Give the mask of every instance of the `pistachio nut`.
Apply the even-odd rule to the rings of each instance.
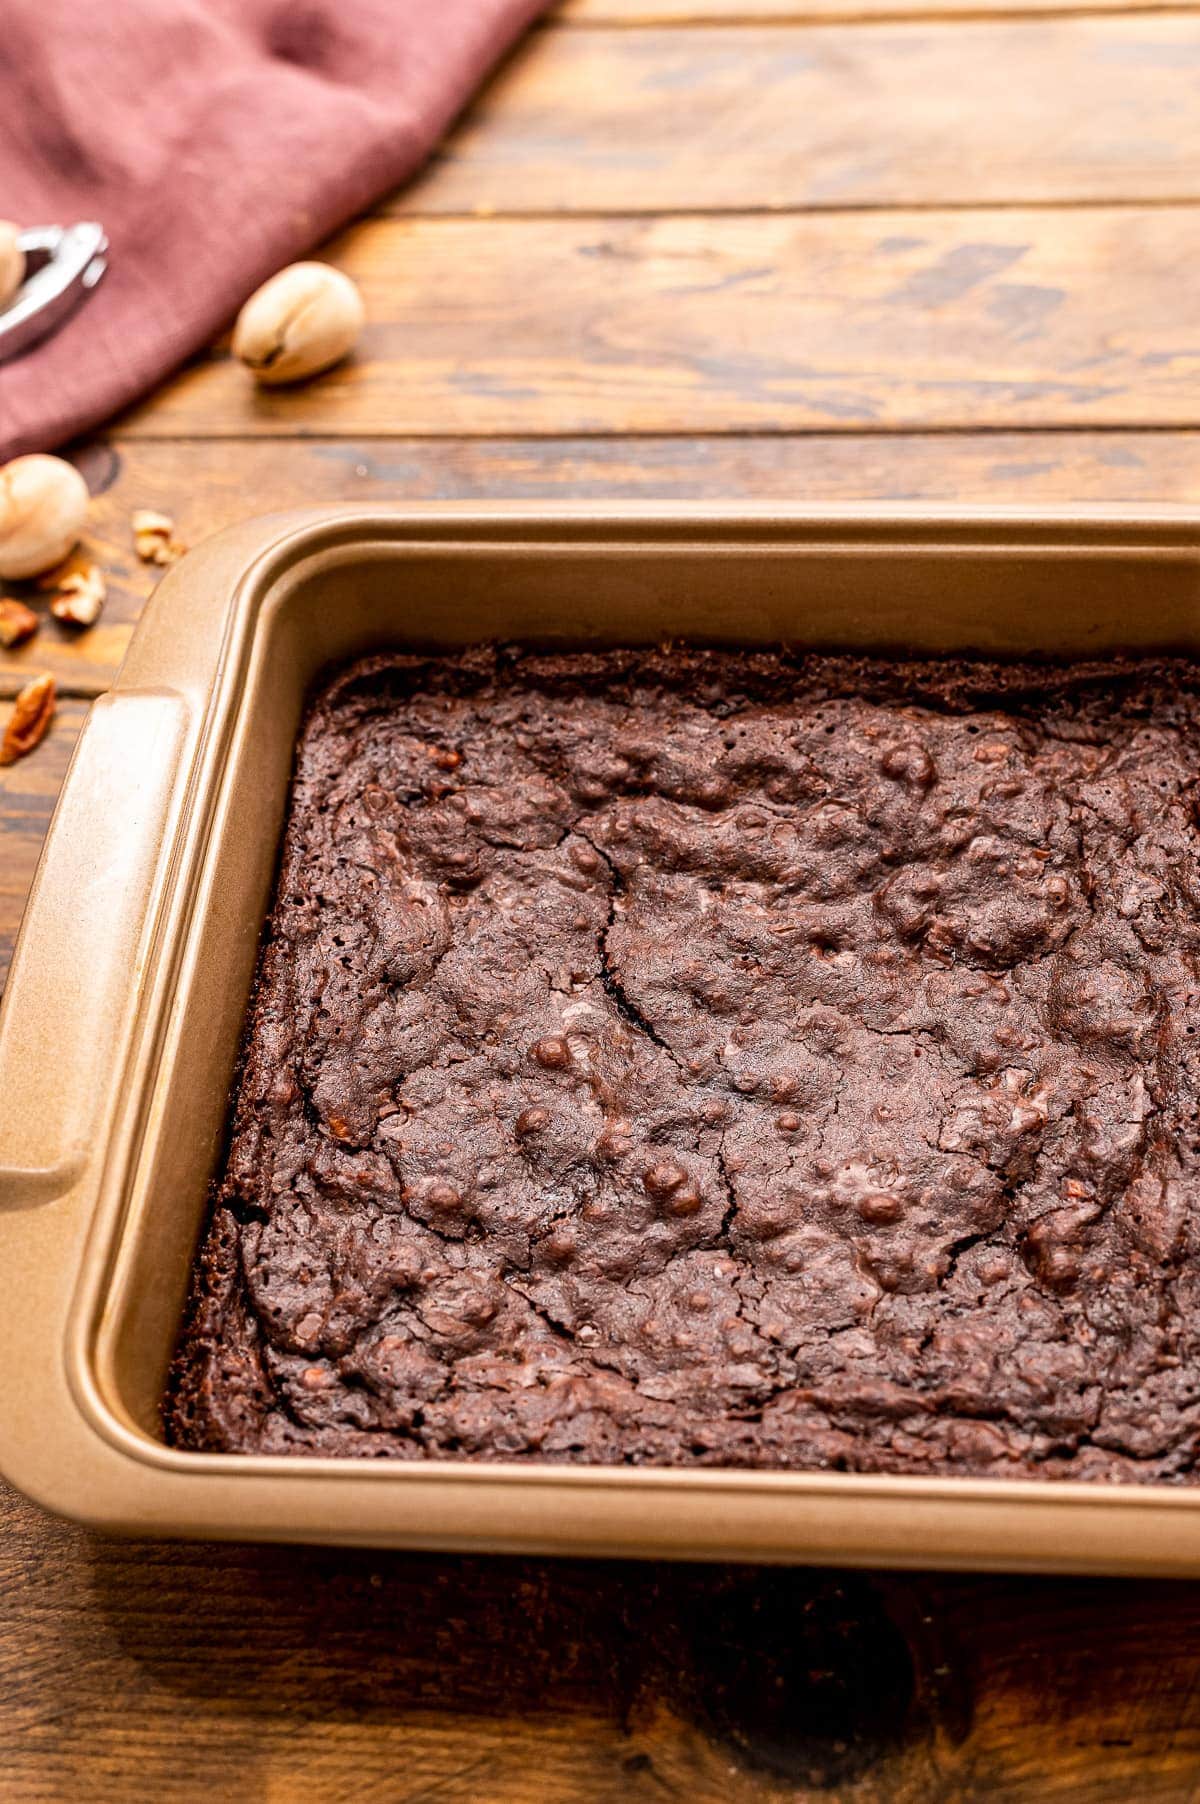
[[[301,262],[287,267],[266,282],[246,302],[235,325],[232,351],[251,371],[259,383],[266,385],[286,384],[308,378],[340,361],[354,346],[366,317],[361,296],[355,284],[340,271],[319,262]]]

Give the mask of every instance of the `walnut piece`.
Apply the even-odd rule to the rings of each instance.
[[[171,565],[186,553],[187,546],[175,538],[175,521],[169,516],[150,509],[138,509],[131,515],[131,522],[137,556],[144,562],[161,566]]]
[[[79,627],[89,627],[95,623],[106,598],[106,584],[103,572],[94,562],[84,562],[43,579],[38,586],[57,590],[50,603],[51,612],[59,621]]]
[[[39,628],[39,617],[22,602],[9,598],[2,598],[0,602],[0,648],[11,649],[32,638]]]
[[[44,674],[35,678],[18,694],[0,744],[0,766],[10,765],[33,750],[46,734],[55,711],[56,685],[53,675]]]

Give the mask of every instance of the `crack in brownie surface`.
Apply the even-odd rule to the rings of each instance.
[[[453,658],[374,658],[333,679],[313,704],[301,740],[278,887],[260,961],[227,1153],[164,1408],[175,1444],[223,1450],[1192,1480],[1200,1431],[1198,1016],[1200,941],[1197,793],[1200,711],[1194,667],[1182,661],[1037,668],[669,649],[560,655],[477,648]]]

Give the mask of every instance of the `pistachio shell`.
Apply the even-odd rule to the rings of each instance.
[[[83,478],[72,465],[56,457],[36,454],[17,458],[0,469],[0,578],[19,579],[41,574],[63,560],[78,541],[87,519],[88,491]]]
[[[235,325],[232,350],[262,384],[275,385],[303,380],[338,363],[354,346],[366,316],[357,286],[341,272],[322,263],[304,262],[287,267],[265,283],[245,304]]]
[[[0,307],[6,306],[21,286],[25,273],[25,258],[18,242],[18,227],[10,222],[0,220]]]

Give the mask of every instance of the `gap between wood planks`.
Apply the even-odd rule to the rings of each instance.
[[[362,214],[355,223],[392,221],[408,224],[538,224],[576,222],[730,219],[771,219],[816,216],[860,216],[982,213],[1048,213],[1133,210],[1140,211],[1183,211],[1200,206],[1200,186],[1195,195],[1143,199],[1131,196],[1071,200],[998,200],[985,203],[958,201],[889,202],[668,206],[511,210],[482,204],[456,211],[389,210],[387,202]]]
[[[940,23],[1002,23],[1009,20],[1045,20],[1183,13],[1198,11],[1196,6],[1172,0],[1115,0],[1108,6],[1101,0],[1083,0],[1076,6],[1068,0],[1023,0],[1009,7],[970,4],[970,0],[949,0],[944,7],[914,4],[909,0],[898,0],[894,9],[885,5],[856,7],[851,0],[831,0],[828,9],[770,11],[768,7],[735,11],[725,5],[706,15],[652,9],[640,14],[553,12],[530,27],[533,34],[559,30],[689,30],[779,27],[803,28],[816,25],[856,25]]]
[[[1197,10],[1188,0],[1065,0],[1014,0],[1008,5],[968,0],[916,0],[812,0],[806,5],[793,0],[755,0],[744,10],[726,0],[638,0],[570,0],[535,22],[532,31],[611,29],[631,30],[747,26],[804,26],[812,24],[983,20],[1002,21],[1007,19],[1104,16]]]
[[[197,437],[182,429],[157,433],[142,429],[140,419],[137,431],[128,432],[128,442],[156,446],[227,446],[246,445],[295,446],[410,445],[428,448],[474,445],[483,448],[517,443],[550,447],[576,443],[591,446],[684,443],[827,442],[832,436],[851,447],[860,441],[905,442],[912,439],[954,441],[1013,439],[1059,439],[1151,437],[1167,440],[1188,439],[1200,431],[1200,420],[1183,423],[1089,424],[1085,426],[1062,423],[1027,427],[1002,423],[905,426],[861,426],[837,435],[821,428],[757,427],[706,428],[703,432],[673,431],[665,428],[511,432],[498,430],[461,435],[368,429],[354,434],[320,431],[283,434],[267,430],[227,431]],[[118,422],[117,438],[122,436],[124,422]],[[491,498],[502,499],[499,490]]]

